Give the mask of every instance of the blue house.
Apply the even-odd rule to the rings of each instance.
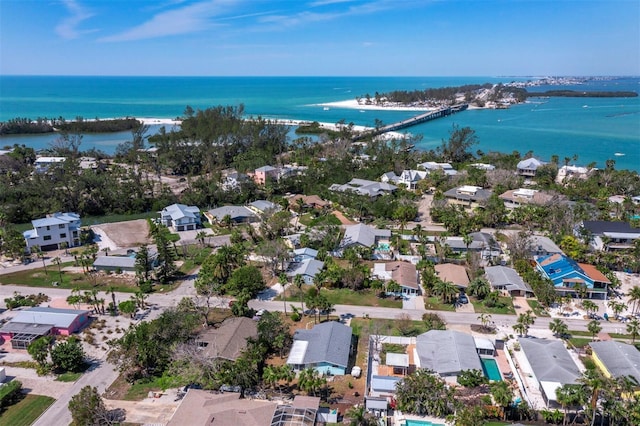
[[[294,341],[286,363],[296,371],[300,371],[306,368],[312,368],[322,374],[333,375],[345,375],[352,349],[352,332],[351,328],[338,322],[331,321],[316,325],[310,330],[300,329],[295,332],[293,337]]]
[[[579,288],[583,287],[588,297],[594,299],[606,299],[607,293],[607,288],[610,282],[605,276],[592,265],[578,263],[574,260],[560,253],[543,256],[539,256],[535,258],[537,270],[546,277],[552,281],[557,292],[564,296],[577,297],[582,290]]]

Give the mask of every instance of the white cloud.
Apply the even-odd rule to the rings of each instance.
[[[95,30],[79,30],[78,27],[81,23],[87,19],[91,18],[94,14],[88,11],[74,0],[62,0],[62,2],[71,15],[62,20],[55,28],[56,33],[61,37],[67,39],[73,39],[77,38],[82,34],[94,31]]]
[[[185,34],[202,31],[213,27],[212,18],[221,14],[225,7],[234,2],[233,0],[211,0],[199,2],[178,8],[158,13],[142,24],[120,33],[102,38],[100,41],[113,42],[148,39],[176,35]]]

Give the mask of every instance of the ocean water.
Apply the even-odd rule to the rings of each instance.
[[[244,105],[246,116],[306,120],[335,123],[344,120],[359,125],[374,126],[377,119],[389,124],[418,114],[405,111],[379,111],[337,108],[324,109],[320,104],[396,90],[411,90],[486,82],[495,83],[526,79],[487,77],[191,77],[76,77],[0,76],[0,121],[16,117],[108,118],[129,116],[140,117],[175,118],[181,115],[188,104],[195,109],[221,105]],[[507,110],[470,110],[445,118],[432,121],[406,130],[415,135],[422,135],[418,148],[431,150],[447,138],[453,124],[475,129],[480,142],[473,150],[512,152],[516,150],[523,154],[529,151],[547,161],[554,154],[561,158],[578,156],[578,165],[593,162],[602,167],[607,159],[615,159],[617,168],[640,170],[640,98],[568,98],[532,99],[530,103],[514,106]],[[640,78],[620,78],[615,80],[595,81],[575,86],[536,87],[528,90],[542,91],[548,89],[601,90],[625,90],[640,91]],[[85,135],[80,149],[98,148],[108,153],[114,152],[116,146],[131,137],[128,132],[100,135]],[[18,143],[39,149],[46,148],[56,135],[0,137],[0,146]]]

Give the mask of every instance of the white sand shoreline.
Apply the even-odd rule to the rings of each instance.
[[[361,104],[355,99],[325,103],[313,104],[316,106],[321,106],[325,108],[331,108],[356,109],[365,111],[369,110],[374,111],[380,111],[384,110],[391,111],[428,111],[435,110],[436,108],[424,106],[408,106],[386,105]]]

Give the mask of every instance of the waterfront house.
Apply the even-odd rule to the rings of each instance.
[[[291,366],[296,371],[300,371],[306,368],[312,368],[322,374],[335,375],[344,375],[349,364],[349,359],[352,353],[352,331],[350,327],[335,321],[330,321],[313,326],[312,330],[302,329],[296,330],[293,337],[294,341],[289,355],[286,364]]]
[[[65,213],[56,212],[41,219],[32,220],[33,229],[22,232],[26,242],[26,249],[29,253],[34,246],[38,246],[43,251],[60,249],[62,243],[66,243],[67,247],[74,247],[80,245],[80,236],[81,220],[78,214],[69,212]]]
[[[454,284],[461,289],[466,289],[470,283],[465,266],[458,265],[451,263],[444,263],[442,264],[437,264],[434,266],[435,272],[439,279],[445,282],[449,282]]]
[[[417,163],[417,168],[421,168],[425,170],[430,172],[438,170],[442,170],[446,176],[453,176],[457,174],[457,172],[450,163],[441,163],[430,161],[418,164]]]
[[[523,281],[515,269],[504,266],[489,266],[484,268],[486,277],[493,289],[500,290],[511,296],[519,296],[524,297],[529,296],[533,296],[533,291],[529,284]]]
[[[62,166],[65,161],[66,161],[66,157],[58,157],[43,156],[36,158],[34,163],[35,173],[46,173],[54,166]]]
[[[533,235],[530,237],[531,249],[531,256],[540,256],[554,254],[563,254],[563,251],[549,238],[545,236],[539,235]]]
[[[518,358],[521,371],[527,376],[529,381],[538,387],[548,408],[560,408],[561,406],[556,399],[556,389],[566,384],[578,384],[582,375],[580,370],[562,342],[558,340],[553,340],[534,338],[519,338],[518,340],[524,356]]]
[[[379,182],[355,178],[345,184],[334,184],[329,187],[329,190],[340,192],[351,192],[360,195],[366,196],[371,198],[375,198],[381,195],[390,194],[397,190],[397,186],[383,182]]]
[[[447,191],[443,194],[449,204],[462,205],[465,209],[472,210],[483,205],[489,198],[492,194],[491,190],[476,186],[468,185],[465,185],[454,188]]]
[[[257,324],[254,320],[244,317],[232,317],[226,319],[219,327],[215,328],[210,327],[199,334],[195,343],[199,350],[202,350],[204,355],[213,359],[221,359],[235,361],[242,353],[246,349],[248,339],[257,339],[258,335]]]
[[[411,263],[402,261],[393,261],[395,262],[374,263],[372,272],[372,276],[380,279],[387,283],[392,280],[398,284],[401,288],[401,292],[406,295],[415,295],[420,294],[420,287],[418,281],[418,275],[416,266]]]
[[[537,269],[542,275],[552,281],[557,292],[562,296],[568,296],[577,297],[584,292],[589,298],[596,299],[606,299],[608,286],[610,282],[605,276],[592,265],[578,263],[574,260],[562,254],[553,254],[545,256],[536,256],[535,259]]]
[[[493,165],[485,163],[475,163],[468,165],[471,167],[473,167],[477,169],[488,171],[492,171],[496,169],[497,168]]]
[[[31,307],[15,312],[14,316],[0,328],[0,335],[5,341],[11,341],[13,349],[25,349],[35,340],[40,337],[48,335],[61,335],[68,336],[78,331],[88,324],[90,311],[86,310],[64,309],[44,307]]]
[[[640,228],[634,228],[628,222],[616,221],[608,221],[596,220],[594,221],[583,221],[576,230],[576,235],[578,236],[583,233],[587,234],[591,237],[590,244],[593,249],[606,251],[615,250],[630,249],[634,248],[635,241],[640,239]]]
[[[244,206],[223,206],[221,207],[209,210],[204,214],[210,224],[224,224],[225,218],[228,217],[232,223],[238,224],[243,223],[251,223],[259,221],[259,217],[255,212]]]
[[[172,204],[172,205],[165,207],[160,214],[161,223],[177,232],[190,230],[194,230],[201,226],[201,215],[199,207],[195,206],[187,206],[183,204]]]
[[[558,169],[558,172],[556,177],[556,181],[558,184],[562,184],[572,179],[586,179],[588,176],[591,170],[585,167],[574,166],[568,165],[564,165]]]
[[[517,164],[517,174],[521,176],[529,178],[531,177],[535,177],[538,168],[542,167],[545,163],[535,158],[529,158],[521,161]]]

